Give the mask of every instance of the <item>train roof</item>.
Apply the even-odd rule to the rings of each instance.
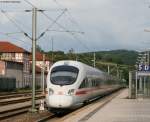
[[[53,64],[55,65],[51,66],[54,67],[60,65],[64,65],[62,64],[67,65],[71,65],[75,66],[79,68],[81,67],[86,69],[90,69],[97,72],[104,73],[106,72],[104,72],[103,71],[96,68],[92,67],[88,65],[78,61],[68,60],[61,60],[63,61],[59,61]],[[106,73],[106,74],[107,74],[108,73]]]

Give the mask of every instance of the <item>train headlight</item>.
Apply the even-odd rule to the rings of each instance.
[[[49,95],[52,95],[54,93],[53,89],[49,88]]]
[[[75,90],[76,89],[71,89],[68,91],[68,95],[73,95]]]

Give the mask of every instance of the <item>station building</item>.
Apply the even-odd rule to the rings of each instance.
[[[16,88],[20,88],[31,87],[32,75],[32,61],[31,56],[32,56],[30,52],[16,45],[6,41],[0,41],[0,77],[4,77],[15,78],[16,80]],[[43,66],[42,68],[43,60],[43,54],[39,52],[37,52],[36,55],[36,84],[39,86],[41,86],[41,73]],[[52,65],[50,60],[46,57],[45,64],[46,69],[44,75],[45,73],[45,78],[46,76],[48,71],[51,65]]]

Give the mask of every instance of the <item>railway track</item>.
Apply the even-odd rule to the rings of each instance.
[[[17,99],[6,99],[0,100],[0,106],[2,106],[6,105],[19,103],[29,101],[31,100],[31,96],[29,97],[21,97]],[[35,97],[36,100],[45,98],[45,96],[41,95],[39,95]]]
[[[31,120],[33,119],[34,121],[39,122],[54,121],[52,120],[60,121],[58,120],[62,121],[70,117],[75,115],[76,114],[81,112],[88,108],[88,107],[98,103],[99,102],[104,99],[104,101],[107,97],[108,95],[108,98],[110,95],[111,99],[110,98],[109,99],[105,101],[103,105],[107,104],[107,102],[108,102],[112,99],[119,93],[121,92],[119,90],[119,92],[108,94],[99,99],[89,103],[89,104],[86,105],[73,111],[68,112],[68,113],[61,117],[59,117],[49,112],[46,112],[48,113],[42,115],[42,114],[37,113],[37,117],[38,116],[36,119],[31,118]],[[1,112],[0,113],[0,120],[8,119],[8,117],[13,117],[21,114],[26,113],[30,110],[28,109],[31,108],[31,105],[27,105],[27,106],[22,107],[9,110],[8,110]],[[40,107],[39,106],[39,104],[36,104],[36,108]],[[113,95],[111,98],[111,94]],[[99,109],[101,107],[100,105]],[[24,122],[26,121],[21,121]]]
[[[36,120],[36,122],[45,122],[51,119],[56,118],[56,115],[55,115],[51,113],[46,114],[48,115],[43,116],[39,119]]]
[[[23,93],[19,94],[21,93],[17,94],[12,94],[8,96],[12,96],[9,98],[6,97],[7,95],[5,97],[7,98],[4,99],[0,99],[0,121],[5,119],[9,119],[7,118],[12,117],[23,114],[28,112],[31,107],[31,93],[30,92],[26,93],[25,92],[25,96]],[[45,96],[40,94],[42,93],[40,92],[37,93],[41,95],[36,95],[35,100],[36,98],[36,108],[38,109],[40,103],[40,99],[44,99],[45,97]],[[4,98],[3,95],[1,96]],[[13,97],[14,96],[16,97]]]
[[[30,93],[33,91],[19,91],[17,92],[2,92],[1,91],[0,96],[4,95],[17,94]],[[43,92],[40,90],[36,90],[36,92]]]
[[[3,99],[13,98],[27,96],[31,96],[33,94],[30,92],[15,92],[11,93],[10,94],[8,93],[1,93],[0,96],[0,100]],[[36,95],[41,94],[41,91],[36,91]]]
[[[16,108],[4,111],[0,112],[0,120],[3,120],[9,118],[7,117],[11,117],[15,116],[28,112],[31,107],[31,105],[28,105],[23,107],[17,108]],[[36,104],[36,108],[38,108],[39,104]]]
[[[56,115],[54,115],[54,114],[47,111],[41,112],[43,113],[38,112],[34,115],[35,114],[31,115],[33,114],[28,111],[31,109],[31,105],[28,105],[23,107],[7,110],[2,112],[0,112],[0,121],[5,120],[3,121],[7,120],[5,121],[9,120],[8,121],[12,120],[12,122],[14,122],[13,119],[14,121],[14,117],[21,116],[23,116],[22,122],[26,122],[26,119],[33,122],[33,121],[40,122],[44,122],[56,117]],[[38,111],[39,107],[39,104],[36,104],[36,108]]]

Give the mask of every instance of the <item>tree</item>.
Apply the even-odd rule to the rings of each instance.
[[[45,51],[38,45],[36,45],[36,51],[44,53],[43,52]]]

